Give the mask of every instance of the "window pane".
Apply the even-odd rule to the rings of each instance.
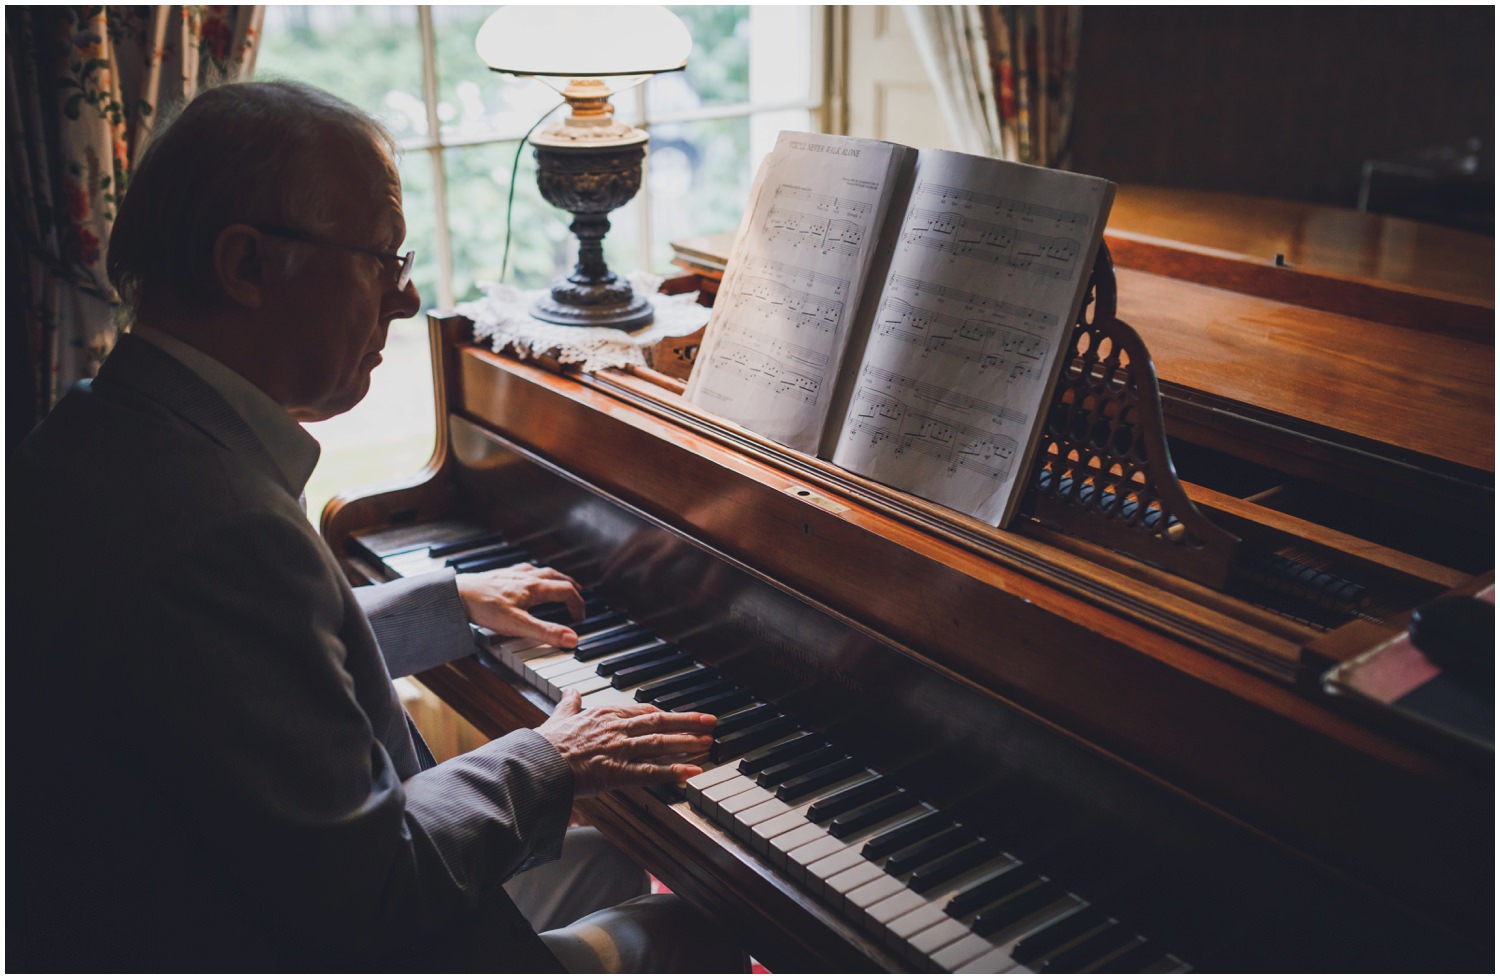
[[[659,273],[671,267],[671,242],[688,236],[736,230],[758,162],[749,156],[751,123],[747,118],[653,125],[648,163],[652,210],[652,269]]]
[[[432,11],[434,25],[439,98],[438,111],[444,141],[484,138],[518,138],[524,135],[541,116],[561,102],[560,96],[545,84],[532,78],[523,78],[491,72],[474,49],[474,40],[483,22],[494,10],[494,6],[433,6]]]
[[[427,127],[422,98],[420,40],[415,6],[290,6],[268,5],[266,9],[261,46],[256,59],[255,77],[259,80],[278,78],[303,81],[333,93],[379,117],[400,141],[425,137]]]
[[[385,481],[417,473],[430,458],[435,442],[436,420],[425,314],[391,324],[382,364],[372,374],[370,391],[364,400],[351,411],[329,420],[304,426],[325,448],[307,488],[309,515],[316,521],[326,500],[336,493],[373,482]],[[435,231],[432,168],[428,152],[412,151],[401,160],[404,211],[409,225],[405,248],[415,248],[418,258],[412,274],[426,307],[431,305],[436,294]]]
[[[699,106],[742,104],[750,99],[749,72],[750,49],[749,6],[725,6],[695,5],[670,8],[685,22],[694,43],[685,71],[660,76],[647,85],[647,108],[651,116],[688,111]]]
[[[459,301],[480,297],[479,282],[499,282],[505,246],[506,200],[510,190],[510,177],[518,142],[509,142],[449,149],[444,153],[454,269],[454,293]],[[528,144],[520,155],[506,283],[524,289],[544,288],[557,276],[570,270],[577,261],[577,241],[568,229],[572,215],[545,202],[537,186],[533,151]],[[606,260],[616,271],[627,272],[635,266],[628,206],[610,214],[613,228],[605,241]]]

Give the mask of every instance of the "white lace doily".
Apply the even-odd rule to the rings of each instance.
[[[661,278],[638,273],[628,277],[634,290],[651,298],[656,313],[653,323],[634,332],[607,328],[552,325],[531,317],[530,308],[545,290],[526,291],[495,283],[480,283],[484,298],[459,304],[455,310],[473,321],[475,339],[486,339],[497,353],[509,345],[521,357],[551,356],[566,365],[579,365],[583,371],[591,372],[613,367],[635,366],[650,367],[649,351],[662,340],[689,335],[707,324],[710,310],[696,303],[697,293],[668,296],[657,293]]]

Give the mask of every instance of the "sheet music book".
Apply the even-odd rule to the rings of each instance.
[[[1090,275],[1116,186],[1105,179],[964,154],[851,137],[784,132],[759,169],[687,390],[692,403],[776,441],[878,481],[1003,527],[1014,513]]]

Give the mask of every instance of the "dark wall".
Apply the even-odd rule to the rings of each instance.
[[[1085,8],[1071,167],[1122,182],[1247,193],[1352,207],[1357,203],[1364,161],[1408,158],[1427,148],[1477,137],[1482,141],[1481,164],[1493,186],[1495,8],[1491,7],[1361,7],[1092,7]]]

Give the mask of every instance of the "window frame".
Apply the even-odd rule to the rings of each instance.
[[[500,132],[477,137],[445,138],[439,114],[439,88],[435,29],[431,5],[417,5],[418,30],[422,61],[421,78],[427,133],[423,136],[403,138],[399,145],[403,153],[424,153],[432,169],[433,206],[435,214],[433,258],[437,266],[437,305],[446,309],[455,305],[454,271],[444,154],[447,150],[513,142],[526,136],[524,132]],[[823,131],[833,131],[834,106],[842,102],[835,87],[838,23],[830,6],[808,7],[810,33],[809,56],[813,61],[814,85],[805,98],[758,103],[753,101],[650,115],[645,99],[635,98],[628,117],[631,123],[650,132],[651,126],[712,120],[749,118],[758,114],[792,110],[808,111]],[[651,256],[654,242],[651,221],[651,194],[649,181],[644,181],[636,198],[648,219],[637,222],[637,245],[642,256]]]

